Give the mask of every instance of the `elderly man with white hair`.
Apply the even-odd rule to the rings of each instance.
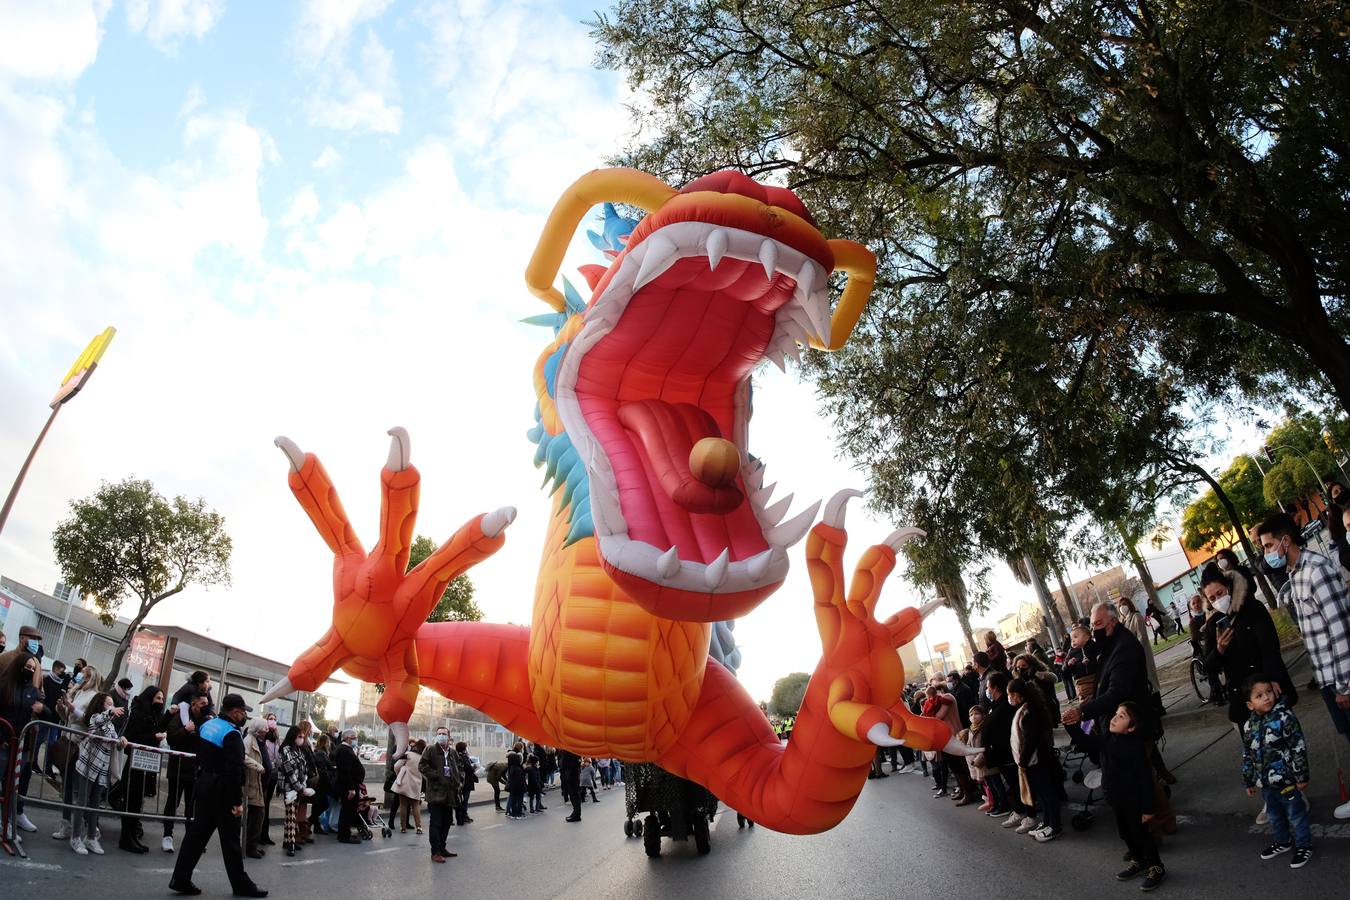
[[[361,843],[360,839],[353,836],[352,831],[357,819],[357,803],[360,787],[364,783],[365,769],[354,748],[357,738],[356,731],[349,729],[342,733],[342,739],[335,752],[335,763],[337,771],[337,795],[341,803],[338,830],[338,839],[339,843],[356,844]]]

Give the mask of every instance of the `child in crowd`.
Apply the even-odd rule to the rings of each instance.
[[[70,844],[76,854],[105,854],[99,842],[99,817],[96,811],[111,783],[110,775],[113,744],[125,746],[126,740],[117,736],[115,720],[125,715],[125,708],[117,707],[111,694],[98,692],[90,697],[81,726],[88,736],[82,739],[76,763],[74,796],[77,804],[88,809],[74,811]]]
[[[1313,855],[1308,805],[1304,794],[1310,778],[1308,753],[1300,722],[1283,697],[1276,697],[1273,681],[1258,672],[1249,677],[1243,687],[1250,715],[1243,728],[1244,745],[1242,774],[1248,796],[1255,796],[1258,788],[1263,795],[1266,813],[1274,832],[1274,841],[1260,853],[1261,859],[1268,860],[1293,849],[1290,868],[1300,868],[1308,863]]]
[[[987,813],[993,810],[994,799],[986,781],[987,773],[983,751],[983,736],[981,732],[986,713],[982,705],[977,704],[969,710],[970,726],[958,733],[958,739],[970,747],[979,748],[980,752],[968,757],[967,762],[971,778],[984,799],[982,804],[978,807],[979,811]]]
[[[1127,881],[1142,873],[1146,877],[1140,889],[1150,892],[1159,886],[1166,874],[1156,844],[1147,827],[1154,814],[1153,774],[1146,744],[1138,729],[1142,715],[1135,704],[1129,701],[1120,704],[1109,723],[1102,760],[1103,783],[1107,800],[1114,810],[1119,835],[1126,844],[1128,855],[1126,868],[1117,874],[1117,880]]]
[[[590,757],[582,758],[582,764],[580,772],[580,781],[581,799],[584,803],[586,793],[589,789],[592,802],[599,802],[595,791],[596,771],[594,762]]]
[[[1042,844],[1061,836],[1059,767],[1054,751],[1051,720],[1041,691],[1033,681],[1016,678],[1008,685],[1008,700],[1015,709],[1011,739],[1013,754],[1019,772],[1019,790],[1026,812],[1022,824],[1017,827],[1017,833],[1028,834]],[[1033,815],[1039,809],[1039,822]]]
[[[533,753],[526,758],[527,791],[529,800],[529,810],[532,814],[540,812],[546,808],[542,805],[543,782],[541,774],[539,760]]]
[[[519,744],[507,754],[505,779],[508,793],[507,812],[508,819],[524,819],[524,810],[523,801],[528,785],[528,779],[523,760],[523,748]]]

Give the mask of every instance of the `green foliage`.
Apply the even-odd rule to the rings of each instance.
[[[1261,521],[1272,509],[1265,496],[1263,476],[1254,459],[1248,454],[1237,456],[1218,477],[1219,484],[1232,502],[1245,530]],[[1233,525],[1213,489],[1207,489],[1201,496],[1183,510],[1181,539],[1184,546],[1191,550],[1199,550],[1223,540],[1225,535],[1233,536]]]
[[[771,714],[781,717],[795,715],[800,707],[803,700],[806,688],[810,679],[810,675],[806,673],[796,672],[779,679],[774,684],[769,702],[769,710]]]
[[[473,600],[474,588],[471,580],[467,574],[461,574],[451,580],[427,619],[428,622],[458,621],[479,621],[483,619],[484,613]],[[411,546],[408,567],[409,571],[430,556],[437,547],[430,537],[418,535]]]
[[[53,534],[54,552],[64,580],[93,599],[101,621],[110,626],[128,592],[138,599],[138,608],[116,652],[107,677],[115,678],[134,632],[154,606],[192,584],[204,586],[228,585],[232,543],[225,531],[223,517],[206,507],[204,499],[190,500],[178,495],[171,502],[160,495],[149,481],[129,478],[117,483],[104,483],[92,497],[71,502],[71,516],[59,524]]]

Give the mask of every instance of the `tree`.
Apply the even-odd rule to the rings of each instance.
[[[115,682],[133,636],[153,607],[192,584],[205,587],[229,584],[229,565],[232,543],[225,531],[223,517],[206,507],[204,499],[190,501],[180,495],[169,502],[148,481],[129,478],[114,484],[104,483],[92,497],[71,502],[71,516],[59,524],[53,534],[54,551],[64,580],[94,600],[101,622],[111,626],[127,593],[136,596],[139,605],[116,649],[105,683]]]
[[[647,102],[639,108],[640,140],[623,158],[649,170],[684,178],[729,166],[781,178],[798,192],[829,234],[863,236],[880,255],[880,282],[897,294],[932,286],[956,307],[1030,300],[1061,315],[1082,342],[1130,322],[1150,330],[1148,345],[1189,377],[1216,365],[1241,387],[1252,389],[1271,377],[1335,396],[1350,411],[1349,215],[1350,169],[1342,126],[1350,117],[1350,30],[1344,5],[1333,0],[1171,4],[1104,0],[1047,5],[1008,0],[956,5],[905,0],[804,4],[738,0],[622,0],[594,23],[602,65],[624,70]],[[892,315],[900,298],[891,295],[867,314],[875,324]]]
[[[810,677],[807,673],[795,672],[777,680],[774,685],[769,703],[769,711],[774,715],[781,717],[796,715],[801,705]]]
[[[1208,489],[1182,511],[1182,543],[1187,549],[1196,550],[1219,543],[1235,533],[1243,532],[1261,521],[1272,510],[1265,498],[1263,477],[1253,458],[1245,453],[1235,457],[1218,477],[1219,485],[1231,502],[1239,522],[1235,524],[1213,488]]]
[[[473,600],[474,588],[472,581],[467,574],[462,574],[452,579],[428,617],[427,622],[460,621],[479,621],[483,619],[484,613]],[[430,537],[418,535],[411,544],[408,566],[409,571],[431,555],[437,547]]]

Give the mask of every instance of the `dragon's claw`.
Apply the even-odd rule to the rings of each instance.
[[[844,489],[833,495],[827,503],[821,521],[825,524],[838,529],[843,529],[844,525],[847,503],[849,499],[864,497],[863,492],[855,489]]]
[[[387,469],[394,472],[401,472],[408,468],[410,463],[411,447],[409,434],[406,429],[400,426],[394,426],[387,433],[391,438],[391,444],[386,465]]]
[[[500,534],[516,519],[517,511],[514,507],[506,506],[494,510],[483,517],[481,528],[485,537],[494,538]]]
[[[904,741],[891,736],[889,726],[884,722],[879,722],[870,727],[867,733],[867,739],[873,744],[880,747],[890,747],[903,745]]]
[[[305,455],[294,441],[284,436],[279,436],[274,439],[274,445],[281,449],[288,459],[293,472],[299,473],[303,467]]]
[[[287,696],[295,690],[288,677],[284,677],[274,684],[262,697],[260,703],[265,704],[273,700]]]
[[[904,545],[913,539],[926,537],[926,532],[916,527],[902,527],[891,533],[883,542],[887,546],[894,552],[899,552]]]

